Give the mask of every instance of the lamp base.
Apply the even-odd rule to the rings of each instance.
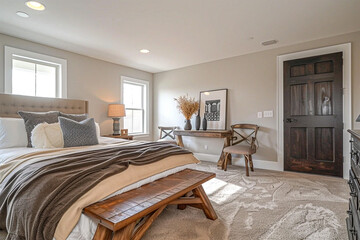
[[[120,118],[113,118],[113,135],[120,135]]]

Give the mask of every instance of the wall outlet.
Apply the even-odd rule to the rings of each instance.
[[[257,118],[262,118],[263,117],[262,112],[258,112],[257,114]]]
[[[207,150],[208,150],[208,145],[204,145],[204,149]]]
[[[264,111],[264,117],[267,118],[272,118],[273,116],[273,111],[271,110],[267,111]]]

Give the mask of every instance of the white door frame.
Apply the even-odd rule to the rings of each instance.
[[[339,52],[343,52],[343,119],[344,123],[343,136],[343,154],[344,158],[343,165],[343,176],[345,179],[349,179],[350,159],[350,148],[349,144],[350,136],[346,129],[352,129],[351,95],[351,43],[342,44],[309,50],[277,56],[277,113],[278,132],[277,143],[278,169],[284,170],[284,133],[283,110],[283,63],[285,61],[303,58],[321,55]]]

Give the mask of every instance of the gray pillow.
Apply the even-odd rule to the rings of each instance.
[[[60,112],[59,115],[61,117],[67,118],[75,121],[80,122],[88,118],[88,115],[86,114],[67,114]]]
[[[62,130],[64,141],[64,147],[68,147],[85,146],[94,145],[98,144],[98,140],[96,132],[96,127],[95,122],[93,118],[89,118],[80,122],[69,119],[63,117],[59,117],[60,126]]]
[[[58,122],[58,120],[59,112],[55,111],[47,112],[31,112],[19,111],[18,114],[23,118],[27,135],[28,143],[27,147],[32,147],[31,139],[31,135],[32,131],[38,124],[43,123],[45,122],[50,124]]]

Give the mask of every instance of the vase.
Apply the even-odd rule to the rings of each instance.
[[[204,116],[202,123],[202,127],[205,132],[207,129],[207,120],[205,116],[205,113]]]
[[[201,123],[201,119],[199,115],[196,115],[195,124],[196,131],[197,130],[201,129],[200,128]]]
[[[187,120],[185,121],[186,123],[184,127],[184,130],[191,130],[192,128],[192,126],[190,120]]]

